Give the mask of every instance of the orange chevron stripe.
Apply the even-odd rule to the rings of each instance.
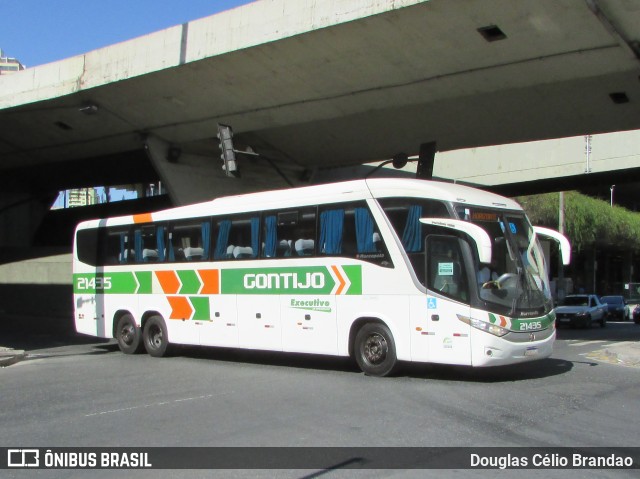
[[[219,270],[198,270],[197,272],[199,275],[203,284],[202,288],[198,294],[219,294],[220,289],[219,278]]]
[[[170,319],[176,319],[180,320],[185,319],[191,319],[194,311],[187,297],[178,296],[168,297],[167,298],[172,309],[172,311],[170,315]]]
[[[164,293],[167,294],[174,294],[178,293],[180,286],[180,282],[177,275],[174,271],[156,271],[156,275]]]
[[[334,265],[332,265],[332,269],[336,275],[339,281],[340,286],[339,287],[335,294],[337,295],[341,294],[346,285],[346,282],[340,273],[339,269]]]
[[[152,214],[150,213],[145,213],[141,214],[138,214],[133,216],[133,220],[135,224],[142,223],[147,223],[152,222]]]

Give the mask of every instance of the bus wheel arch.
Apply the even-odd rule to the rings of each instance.
[[[137,324],[133,316],[129,311],[123,310],[119,310],[114,314],[113,329],[113,337],[117,340],[120,350],[126,354],[136,354],[141,353],[144,349],[142,339],[142,329]]]
[[[168,355],[169,349],[169,339],[166,324],[164,318],[159,314],[155,312],[146,312],[143,318],[142,327],[142,342],[146,351],[150,356],[157,357],[162,357]]]
[[[354,322],[350,331],[349,342],[349,353],[356,361],[359,367],[366,375],[380,377],[391,375],[397,367],[397,355],[395,343],[392,332],[386,323],[377,318],[360,318]]]

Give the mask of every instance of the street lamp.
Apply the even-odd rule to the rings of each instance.
[[[611,185],[610,188],[610,204],[612,208],[613,206],[613,201],[614,191],[615,185]]]

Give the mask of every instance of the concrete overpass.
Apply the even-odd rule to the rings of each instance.
[[[65,60],[0,77],[0,247],[29,247],[58,189],[162,180],[174,204],[183,204],[229,193],[286,186],[279,170],[296,185],[323,168],[354,165],[390,157],[399,152],[415,154],[422,142],[436,140],[440,152],[490,145],[640,128],[640,3],[626,0],[350,0],[264,0]],[[217,122],[233,125],[236,141],[274,160],[241,159],[242,179],[224,177],[215,136]],[[442,154],[437,161],[450,161],[451,156]],[[557,176],[574,175],[569,171],[558,171]]]
[[[591,196],[609,200],[614,186],[614,203],[636,211],[640,210],[640,197],[638,193],[640,178],[640,130],[577,136],[567,138],[501,145],[444,152],[436,157],[434,176],[457,182],[468,183],[501,193],[507,196],[528,195],[543,192],[578,190]]]

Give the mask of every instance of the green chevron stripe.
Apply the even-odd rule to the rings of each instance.
[[[192,320],[211,320],[210,314],[209,297],[203,297],[196,296],[196,297],[190,296],[189,299],[194,309]]]
[[[182,284],[179,294],[196,294],[199,292],[202,285],[200,280],[196,272],[192,270],[178,270],[176,272]]]

